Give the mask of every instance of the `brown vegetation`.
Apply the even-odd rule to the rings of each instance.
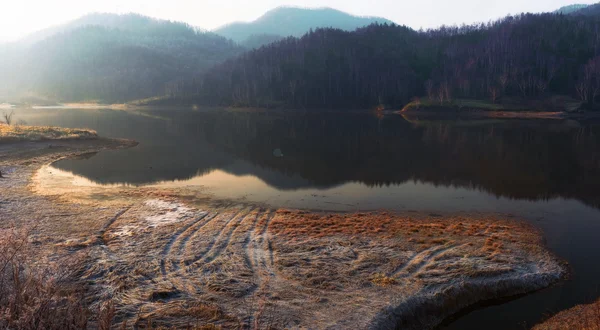
[[[452,215],[432,216],[417,213],[397,214],[382,212],[347,214],[334,214],[275,209],[241,202],[199,198],[197,194],[186,196],[184,190],[166,191],[143,187],[105,188],[90,191],[89,204],[74,204],[71,197],[82,194],[75,189],[55,197],[51,191],[36,195],[38,181],[30,179],[37,168],[31,162],[46,163],[54,158],[77,153],[44,148],[43,153],[32,159],[19,154],[17,158],[0,158],[0,166],[9,166],[8,180],[0,180],[1,197],[0,228],[11,218],[18,227],[36,224],[35,235],[29,235],[36,248],[35,256],[41,260],[66,260],[80,256],[75,278],[64,283],[86,283],[82,300],[94,311],[102,310],[100,318],[142,328],[251,328],[255,329],[304,327],[319,328],[366,328],[399,325],[407,329],[425,329],[434,327],[445,317],[479,301],[530,291],[545,287],[560,279],[565,269],[542,247],[539,233],[529,226],[486,215]],[[89,148],[80,147],[79,152],[90,152],[91,143],[76,142]],[[92,315],[86,322],[96,322]]]
[[[573,329],[590,330],[600,330],[600,300],[599,300],[591,304],[585,305],[580,305],[559,313],[541,324],[534,327],[533,330],[569,330]]]
[[[0,123],[0,143],[23,141],[63,140],[78,139],[93,139],[97,138],[97,134],[94,130],[80,129],[74,129],[51,127],[46,126],[42,127],[32,126],[8,125]]]
[[[85,300],[83,287],[79,285],[75,275],[79,262],[74,255],[58,263],[49,263],[38,259],[29,241],[31,232],[23,229],[19,230],[13,229],[0,229],[0,328],[15,329],[86,329],[92,314]]]

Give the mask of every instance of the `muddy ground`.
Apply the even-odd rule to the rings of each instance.
[[[77,267],[80,280],[86,284],[91,304],[112,300],[117,306],[117,322],[142,328],[148,325],[176,327],[215,325],[223,328],[282,329],[395,329],[431,329],[445,318],[469,306],[482,301],[534,291],[552,285],[565,275],[565,266],[543,247],[540,232],[520,222],[483,214],[437,214],[373,212],[369,213],[333,214],[278,209],[234,200],[218,200],[206,194],[178,189],[169,190],[143,187],[68,186],[74,182],[66,177],[54,178],[49,163],[64,157],[73,157],[108,149],[134,146],[131,141],[100,140],[0,144],[0,169],[6,178],[0,179],[0,227],[16,226],[32,228],[31,240],[41,260],[76,260],[71,267]]]

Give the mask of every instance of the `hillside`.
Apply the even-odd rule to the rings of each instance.
[[[200,30],[183,23],[161,20],[137,14],[123,14],[123,15],[107,13],[90,13],[67,23],[47,28],[28,35],[17,42],[30,45],[38,42],[58,34],[72,31],[82,27],[97,26],[114,29],[139,33],[150,33],[154,31],[159,31],[163,29],[167,26],[182,26],[200,32]]]
[[[588,7],[590,5],[582,4],[571,4],[573,5],[564,6],[555,11],[554,12],[554,13],[567,14],[571,14],[582,9],[584,9]]]
[[[263,34],[258,35],[253,35],[249,37],[242,42],[241,41],[241,45],[247,49],[255,49],[265,45],[267,45],[281,40],[285,38],[279,35]]]
[[[38,32],[14,44],[1,47],[0,55],[4,60],[0,65],[0,73],[6,78],[0,86],[0,96],[33,96],[56,101],[88,101],[119,102],[165,94],[179,81],[197,76],[210,67],[240,53],[244,50],[229,40],[208,32],[201,32],[187,24],[153,19],[137,15],[92,14],[65,25]]]
[[[202,80],[183,87],[180,95],[195,102],[220,105],[309,107],[314,108],[336,107],[361,108],[380,106],[401,108],[415,97],[426,98],[432,103],[444,106],[456,99],[484,99],[490,102],[525,102],[548,99],[555,95],[565,95],[577,98],[590,107],[596,104],[600,96],[600,59],[596,41],[599,37],[600,20],[591,17],[548,14],[528,14],[507,18],[490,24],[456,27],[447,27],[421,32],[394,25],[373,25],[350,32],[333,29],[319,29],[300,38],[289,38],[243,55],[210,70]]]
[[[572,12],[573,15],[593,16],[600,16],[600,2],[596,4],[590,5],[580,9]]]
[[[376,22],[392,24],[392,22],[384,18],[372,17],[364,17],[354,16],[335,9],[327,8],[312,9],[291,7],[279,7],[268,12],[256,20],[248,23],[240,22],[230,24],[214,30],[215,33],[231,39],[239,43],[244,43],[250,37],[264,35],[275,35],[283,37],[291,36],[300,37],[312,29],[330,27],[350,31],[369,25]]]

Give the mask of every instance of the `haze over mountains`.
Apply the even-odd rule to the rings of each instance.
[[[9,78],[0,82],[0,97],[11,100],[17,96],[38,102],[39,98],[51,100],[72,101],[122,102],[171,93],[171,86],[200,75],[208,68],[229,58],[241,54],[244,50],[256,48],[279,40],[288,35],[301,35],[313,28],[328,26],[350,30],[375,22],[390,22],[383,19],[357,17],[331,9],[282,8],[273,9],[254,23],[236,23],[218,30],[240,44],[212,32],[203,31],[183,23],[154,19],[140,15],[90,14],[68,23],[34,33],[14,43],[0,47],[0,54],[4,59],[0,65],[0,74]]]
[[[387,98],[401,104],[409,97],[424,93],[423,82],[432,75],[433,65],[442,65],[449,50],[466,58],[473,54],[462,54],[463,38],[489,38],[486,28],[465,31],[444,29],[431,32],[444,45],[433,49],[415,49],[423,44],[424,36],[410,28],[394,26],[393,22],[383,18],[357,17],[330,8],[312,9],[281,7],[268,12],[254,22],[229,24],[212,32],[202,31],[187,24],[154,19],[138,15],[92,14],[63,25],[39,31],[15,43],[0,45],[0,74],[7,79],[0,80],[0,101],[31,100],[36,103],[38,98],[62,102],[73,101],[123,102],[157,96],[192,99],[196,102],[240,104],[297,103],[287,96],[269,100],[273,95],[261,95],[258,100],[240,102],[241,96],[231,97],[240,90],[234,90],[233,83],[254,84],[254,93],[269,86],[258,81],[268,79],[296,88],[317,82],[311,89],[321,98],[328,98],[320,83],[332,84],[333,80],[357,73],[356,65],[369,74],[376,83],[361,79],[365,85],[361,93],[380,94],[362,98],[358,104],[374,104]],[[598,5],[587,6],[576,5],[559,9],[560,13],[595,16]],[[576,58],[564,59],[577,74],[581,70],[572,63],[583,63],[597,52],[587,48]],[[291,70],[306,77],[301,79],[281,80],[281,72]],[[301,39],[283,39],[288,36],[301,37],[310,30],[326,28]],[[242,76],[224,67],[233,66],[246,73]],[[348,59],[360,53],[365,53],[360,62]],[[295,51],[287,60],[278,56],[291,50]],[[388,27],[361,28],[372,24],[384,24]],[[316,103],[321,106],[336,103],[330,100]],[[214,78],[220,74],[227,83]],[[251,50],[270,44],[266,49]],[[359,42],[349,48],[348,42]],[[555,17],[552,22],[566,19]],[[551,35],[539,35],[543,40]],[[215,84],[207,87],[207,80]],[[218,65],[229,59],[229,64]],[[409,81],[414,85],[404,88]],[[557,83],[548,81],[549,87]],[[254,64],[246,62],[251,58]]]
[[[194,77],[227,58],[241,54],[243,49],[230,40],[210,32],[203,32],[186,24],[154,19],[138,15],[91,14],[70,23],[36,33],[18,42],[4,47],[4,60],[0,66],[1,76],[10,78],[0,82],[0,95],[16,94],[48,98],[53,100],[120,102],[164,94],[170,82]]]
[[[571,5],[570,5],[562,7],[555,11],[555,13],[568,14],[570,14],[585,8],[589,6],[590,5],[582,4],[573,4]]]
[[[285,37],[290,36],[299,37],[307,33],[310,29],[331,27],[347,31],[351,31],[374,23],[385,24],[395,24],[391,21],[383,18],[373,17],[361,17],[355,16],[330,8],[324,8],[312,9],[289,7],[279,7],[268,12],[256,20],[248,23],[238,22],[229,24],[213,31],[216,33],[240,43],[246,42],[250,38],[265,35]]]

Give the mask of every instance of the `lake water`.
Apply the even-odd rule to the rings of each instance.
[[[379,118],[370,114],[310,113],[159,110],[132,112],[106,110],[36,109],[17,110],[15,118],[29,124],[93,128],[102,136],[134,139],[141,143],[133,149],[102,152],[83,159],[67,159],[53,164],[55,168],[103,185],[203,186],[217,198],[243,198],[248,201],[268,203],[273,206],[331,211],[349,211],[388,209],[403,211],[494,213],[527,221],[544,230],[547,247],[569,262],[574,272],[570,280],[555,287],[503,303],[476,309],[445,325],[442,329],[523,329],[536,323],[547,315],[578,304],[589,302],[600,296],[600,123],[563,120],[461,120],[406,119],[396,114]]]

